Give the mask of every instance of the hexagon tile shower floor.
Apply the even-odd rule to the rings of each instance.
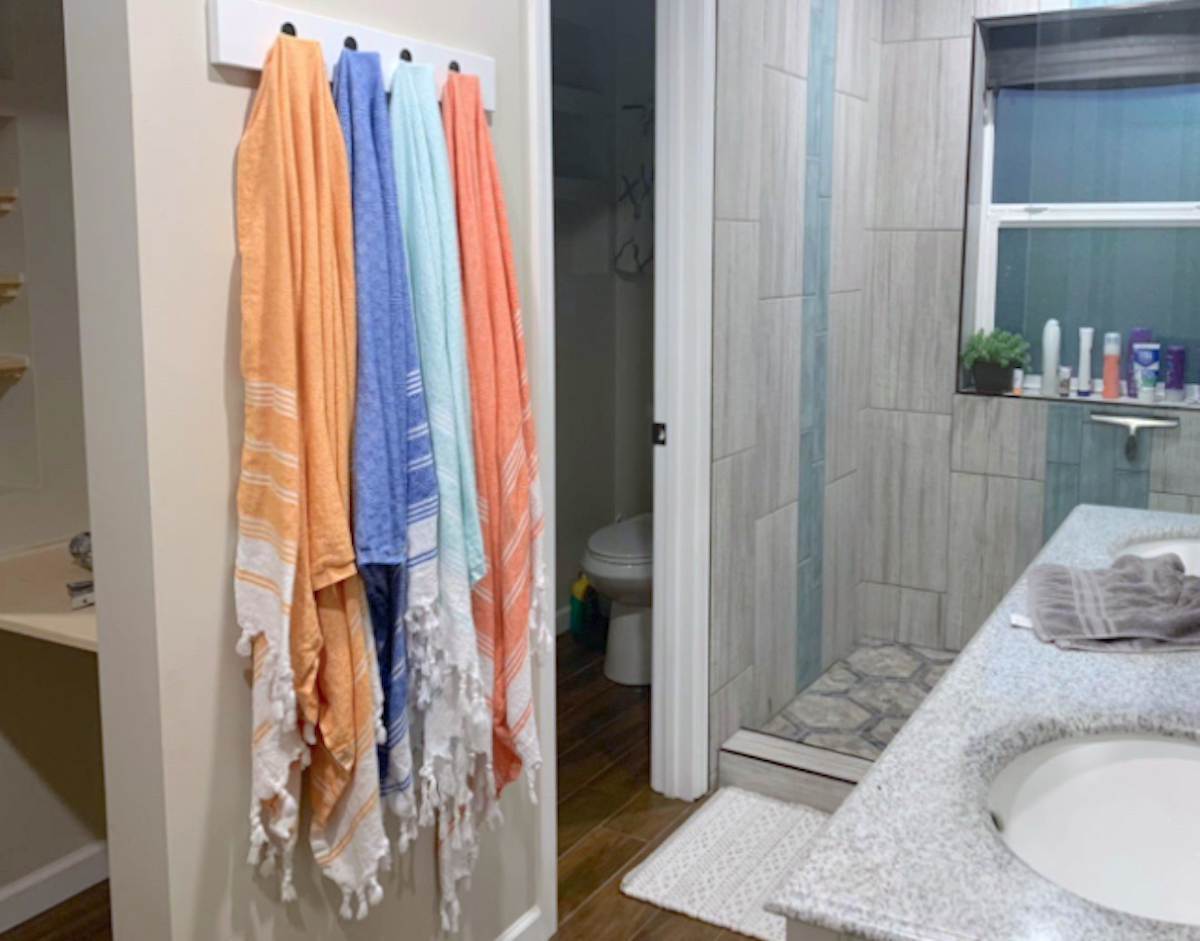
[[[939,680],[956,655],[951,652],[881,641],[863,640],[851,654],[835,663],[762,727],[761,731],[791,740],[873,760],[878,756]]]

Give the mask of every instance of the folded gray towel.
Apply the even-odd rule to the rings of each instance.
[[[1065,649],[1138,652],[1184,650],[1200,650],[1200,577],[1186,575],[1180,556],[1168,554],[1148,559],[1130,555],[1119,557],[1109,569],[1083,570],[1060,565],[1040,565],[1030,570],[1028,584],[1028,612],[1037,638]]]

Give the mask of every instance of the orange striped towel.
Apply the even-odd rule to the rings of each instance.
[[[242,262],[243,370],[245,385],[245,434],[238,494],[239,531],[235,585],[241,652],[253,656],[252,834],[251,862],[270,866],[281,859],[283,898],[294,899],[292,856],[297,837],[300,769],[311,760],[312,842],[319,864],[343,891],[343,916],[353,914],[349,899],[358,896],[360,918],[382,894],[376,876],[388,853],[379,805],[373,699],[362,603],[349,527],[349,458],[355,367],[354,264],[347,160],[319,44],[281,35],[268,54],[259,90],[239,149],[237,171],[238,239]]]
[[[550,646],[544,614],[545,573],[542,544],[543,518],[533,416],[524,349],[523,327],[505,207],[477,78],[451,72],[443,96],[443,116],[457,204],[479,503],[487,565],[487,575],[474,587],[473,606],[483,673],[492,677],[494,790],[496,795],[525,768],[532,788],[541,759],[534,719],[530,649],[531,633],[540,649]]]

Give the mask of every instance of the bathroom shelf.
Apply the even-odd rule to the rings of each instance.
[[[18,193],[16,187],[0,187],[0,215],[4,215],[10,212],[14,208],[18,198]]]
[[[74,563],[68,548],[69,542],[62,542],[0,558],[0,630],[92,652],[97,651],[97,623],[95,607],[72,610],[66,587],[68,582],[90,579],[92,573]]]
[[[0,380],[12,380],[19,379],[28,369],[31,362],[28,356],[17,354],[8,354],[0,353]]]
[[[19,294],[24,282],[23,275],[17,274],[12,274],[4,275],[0,274],[0,304],[15,299]]]

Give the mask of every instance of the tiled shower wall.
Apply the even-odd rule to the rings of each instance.
[[[1200,416],[1185,416],[1182,432],[1155,432],[1134,464],[1125,465],[1119,437],[1086,421],[1088,406],[955,395],[973,17],[1030,12],[1030,0],[820,0],[735,0],[719,0],[716,142],[710,737],[711,752],[739,727],[761,725],[791,698],[817,658],[826,666],[866,636],[950,649],[961,649],[1070,507],[1084,500],[1200,510]],[[830,101],[833,113],[832,154],[810,137],[821,133]],[[835,8],[837,33],[821,28],[822,15]],[[1043,10],[1066,7],[1066,0],[1040,0]]]
[[[820,668],[848,654],[857,635],[857,590],[861,577],[859,535],[861,470],[868,443],[860,438],[861,413],[867,402],[870,346],[865,342],[870,235],[873,219],[883,8],[882,0],[839,0],[833,102],[834,126],[832,164],[831,247],[828,286],[828,322],[827,367],[824,383],[813,384],[819,398],[812,410],[824,412],[825,452],[823,487],[823,555],[819,618],[801,606],[799,628],[802,636],[819,639]]]
[[[715,224],[714,231],[712,548],[710,655],[710,770],[715,775],[717,747],[741,726],[762,723],[797,692],[797,534],[801,335],[802,320],[807,82],[809,67],[809,0],[718,0]]]
[[[1087,420],[1102,405],[962,396],[954,393],[963,229],[972,17],[1035,12],[1035,0],[891,0],[884,6],[875,196],[870,214],[871,244],[864,328],[869,340],[867,409],[862,413],[858,478],[860,580],[856,594],[857,634],[949,649],[962,648],[1048,537],[1076,504],[1087,502],[1191,511],[1200,508],[1200,416],[1184,415],[1180,430],[1146,432],[1135,460],[1125,458],[1123,432]],[[1042,11],[1067,7],[1065,0],[1041,0]]]

